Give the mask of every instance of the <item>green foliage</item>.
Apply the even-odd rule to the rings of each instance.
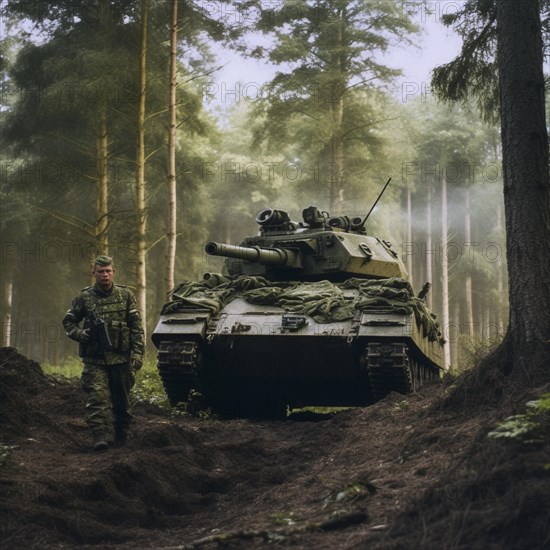
[[[368,491],[368,487],[359,482],[347,483],[341,490],[331,492],[331,493],[324,501],[324,509],[331,507],[344,505],[354,501],[360,499],[366,495]]]
[[[272,522],[277,525],[294,525],[300,521],[300,520],[294,512],[277,512],[276,513],[272,513],[269,517]]]
[[[186,402],[181,402],[174,406],[171,405],[165,393],[160,375],[155,365],[151,363],[147,363],[139,372],[131,395],[134,402],[154,405],[163,409],[170,413],[171,417],[178,417],[191,416],[195,418],[208,419],[212,417],[211,409],[204,409],[201,403],[201,399],[202,395],[196,391],[191,391]]]
[[[2,239],[16,246],[35,248],[54,250],[48,259],[36,255],[42,269],[26,270],[24,277],[19,277],[20,262],[7,262],[4,273],[6,280],[14,280],[17,295],[32,297],[32,307],[21,305],[20,311],[29,311],[29,324],[39,321],[45,325],[62,317],[74,293],[89,281],[88,262],[99,245],[96,183],[106,163],[108,175],[108,227],[109,253],[116,258],[119,283],[132,285],[135,272],[135,236],[134,191],[140,24],[138,0],[116,2],[43,2],[38,10],[31,2],[2,3],[2,15],[13,33],[22,37],[3,58],[2,77],[7,93],[2,95],[3,107],[0,117],[2,126],[1,223]],[[202,109],[199,74],[211,69],[206,36],[221,40],[236,33],[225,28],[220,19],[200,3],[186,5],[181,16],[180,48],[185,48],[185,55],[179,56],[177,161],[179,214],[177,230],[180,241],[177,277],[192,277],[202,271],[202,243],[207,239],[209,192],[201,173],[202,158],[211,150],[216,133],[212,119]],[[149,300],[150,318],[154,319],[166,296],[163,277],[158,277],[157,267],[164,263],[166,224],[166,126],[169,11],[167,2],[151,2],[149,44],[146,141],[148,201],[149,297],[159,297],[159,303]],[[32,293],[24,289],[32,287],[49,286],[48,293]],[[105,164],[99,144],[98,135],[104,137],[107,153]],[[42,320],[45,311],[52,317]],[[72,284],[59,285],[61,279]]]
[[[261,10],[260,27],[270,45],[247,52],[278,67],[279,73],[262,91],[262,100],[237,102],[233,111],[217,121],[203,109],[201,74],[210,81],[213,61],[209,48],[217,41],[233,40],[243,28],[226,29],[208,2],[187,4],[180,10],[177,161],[178,201],[176,280],[196,279],[206,271],[220,271],[222,260],[203,255],[203,243],[210,239],[235,243],[256,232],[255,215],[265,207],[284,208],[297,220],[302,207],[312,204],[327,209],[333,183],[340,188],[335,214],[364,215],[389,175],[394,180],[369,223],[368,231],[398,244],[403,238],[400,196],[403,184],[414,189],[413,203],[423,204],[426,182],[399,177],[403,165],[410,161],[483,163],[491,145],[471,110],[397,103],[382,87],[399,72],[379,60],[392,43],[411,44],[417,30],[404,14],[403,5],[385,0],[284,2],[285,9]],[[13,34],[0,44],[2,78],[6,84],[0,119],[3,130],[0,229],[10,255],[2,271],[6,281],[13,281],[15,301],[11,314],[15,325],[30,329],[58,324],[76,291],[89,283],[88,254],[97,244],[95,220],[99,119],[105,114],[109,146],[109,251],[117,261],[117,283],[132,285],[135,273],[134,159],[139,39],[139,1],[103,2],[42,1],[40,10],[30,2],[5,2],[3,14]],[[155,323],[166,294],[164,278],[167,188],[166,183],[166,123],[169,2],[151,1],[147,117],[148,319]],[[472,262],[455,267],[456,286],[450,291],[459,302],[458,281],[465,271],[474,271],[492,291],[482,291],[496,303],[495,266],[476,256]],[[478,211],[479,234],[488,235],[493,228],[495,195],[476,187],[476,209],[485,202],[487,212]],[[166,402],[160,381],[143,375],[143,399]],[[48,374],[80,377],[81,364],[75,359],[71,365],[44,364]],[[47,348],[50,356],[59,351],[37,339],[26,348],[31,356],[40,357]],[[334,153],[343,146],[344,170],[335,167]],[[301,176],[294,180],[292,166],[297,166]],[[237,167],[237,178],[223,172]],[[478,2],[467,2],[465,8],[475,9]],[[344,104],[340,125],[338,105]],[[422,224],[423,211],[414,221]]]
[[[473,97],[477,99],[477,104],[485,119],[494,122],[498,121],[500,101],[496,61],[497,35],[496,19],[497,7],[497,0],[468,0],[461,3],[459,9],[442,17],[443,24],[452,27],[463,39],[461,53],[455,59],[444,65],[435,68],[433,72],[432,88],[439,98],[449,101],[467,101]],[[540,0],[540,4],[545,56],[550,46],[550,0]]]
[[[171,408],[168,398],[166,396],[159,373],[157,369],[144,367],[139,371],[136,379],[136,383],[132,391],[132,399],[136,402],[155,405],[168,410]]]
[[[205,420],[214,418],[210,407],[204,408],[204,401],[202,393],[196,390],[191,390],[188,395],[188,399],[185,403],[180,403],[173,409],[172,414],[175,414],[174,409],[178,409],[181,415],[188,415]]]
[[[524,414],[522,415],[514,415],[507,418],[503,421],[499,423],[493,431],[489,432],[488,437],[495,439],[520,439],[526,442],[534,442],[530,439],[527,439],[527,436],[531,437],[531,436],[538,426],[538,424],[531,419],[529,415]]]
[[[498,92],[497,71],[495,59],[496,43],[496,2],[492,0],[471,0],[464,3],[460,11],[443,17],[443,23],[448,26],[452,26],[457,30],[464,40],[461,53],[458,57],[445,65],[435,68],[433,72],[432,86],[437,95],[444,99],[452,101],[465,101],[472,96],[477,97],[479,107],[487,119],[494,121],[498,120],[498,107],[499,103]]]
[[[532,413],[541,414],[546,414],[550,413],[550,393],[546,393],[541,395],[540,399],[532,401],[529,401],[526,405]]]
[[[136,382],[131,393],[131,398],[134,403],[139,403],[153,405],[165,410],[173,417],[191,416],[195,418],[207,419],[212,417],[211,409],[205,409],[202,405],[202,395],[195,391],[190,392],[188,401],[179,403],[175,406],[171,405],[165,393],[156,363],[152,360],[146,360],[142,369],[137,373]],[[66,361],[60,366],[47,363],[42,366],[44,373],[56,377],[74,379],[80,378],[82,370],[82,364],[79,358],[75,357]]]
[[[389,117],[379,106],[380,87],[401,72],[379,62],[380,54],[388,49],[394,39],[409,44],[416,29],[399,4],[382,0],[357,0],[352,2],[333,1],[292,4],[293,9],[280,10],[275,14],[264,14],[259,23],[260,29],[272,40],[273,46],[256,48],[251,53],[270,61],[281,69],[267,86],[266,100],[259,101],[254,112],[255,126],[255,143],[266,143],[269,151],[287,150],[310,172],[300,183],[324,203],[319,205],[330,210],[341,209],[344,190],[351,200],[350,186],[359,178],[364,189],[367,172],[378,169],[382,146],[381,129]]]
[[[459,105],[420,102],[415,104],[416,122],[414,132],[414,139],[417,144],[416,150],[419,163],[426,163],[431,166],[439,162],[441,166],[458,167],[447,174],[448,183],[455,187],[480,183],[481,170],[478,173],[457,169],[462,166],[479,166],[487,162],[493,155],[494,143],[498,141],[498,129],[493,125],[489,125],[482,122],[471,104]],[[427,175],[422,182],[422,178],[416,183],[426,183]],[[477,179],[471,177],[477,175]]]
[[[408,410],[410,405],[408,401],[404,399],[393,403],[392,408],[395,410],[400,411],[404,411]]]
[[[468,335],[461,335],[460,341],[462,354],[461,357],[461,362],[457,369],[451,369],[451,373],[455,374],[474,367],[481,363],[481,361],[487,357],[496,350],[503,340],[503,335],[494,336],[493,338],[477,339],[472,340]]]
[[[76,357],[65,360],[62,365],[55,365],[48,362],[41,364],[42,369],[46,375],[50,375],[58,377],[67,378],[71,379],[80,377],[82,370],[82,362],[77,358]]]
[[[11,459],[11,454],[13,450],[19,447],[15,445],[6,445],[0,442],[0,471],[7,467],[10,463]]]
[[[541,395],[539,399],[531,401],[526,404],[527,410],[525,414],[513,415],[498,423],[494,430],[488,433],[488,437],[494,439],[502,439],[519,441],[526,444],[537,444],[550,442],[550,393],[546,393]]]

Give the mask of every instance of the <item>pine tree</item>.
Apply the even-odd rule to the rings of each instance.
[[[380,144],[376,131],[389,116],[382,116],[373,108],[375,88],[381,87],[400,72],[376,60],[396,39],[407,43],[415,29],[411,22],[398,4],[384,0],[359,0],[353,1],[331,0],[306,3],[287,3],[285,8],[274,13],[266,12],[260,21],[259,28],[272,38],[274,46],[267,48],[257,48],[251,53],[279,66],[280,70],[268,86],[267,100],[259,105],[264,114],[256,138],[270,141],[277,147],[286,142],[301,146],[301,152],[307,151],[309,162],[316,166],[317,186],[324,187],[329,208],[332,212],[345,200],[345,188],[353,168],[353,157],[359,147],[363,166],[368,166],[365,157],[374,156]]]
[[[504,194],[509,284],[510,319],[505,341],[496,352],[502,370],[512,372],[518,377],[533,376],[539,369],[547,371],[550,364],[550,212],[549,146],[545,115],[545,101],[543,67],[543,50],[539,4],[537,0],[522,0],[520,9],[514,0],[499,0],[497,14],[498,36],[498,63],[500,90],[504,177]]]

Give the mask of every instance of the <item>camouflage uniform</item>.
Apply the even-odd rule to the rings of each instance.
[[[116,439],[123,443],[128,425],[133,417],[130,413],[129,393],[135,382],[135,373],[142,365],[144,349],[144,331],[134,295],[129,289],[120,285],[114,285],[107,291],[102,291],[97,284],[82,290],[74,300],[62,323],[68,336],[80,343],[79,352],[84,364],[81,382],[83,390],[89,394],[86,409],[86,421],[95,434],[105,435],[106,441],[112,440],[112,430],[114,426]],[[90,328],[89,314],[93,309],[105,321],[112,346],[112,351],[103,352],[97,339],[93,334],[87,342],[82,333]],[[78,326],[84,320],[83,327]]]

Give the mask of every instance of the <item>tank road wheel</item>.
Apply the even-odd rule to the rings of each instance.
[[[190,390],[200,391],[200,383],[197,373],[197,369],[200,360],[200,356],[197,343],[192,341],[162,341],[159,346],[158,351],[158,367],[165,391],[170,402],[174,406],[181,402],[188,401]]]

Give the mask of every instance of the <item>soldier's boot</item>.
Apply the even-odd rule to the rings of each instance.
[[[93,451],[102,451],[107,450],[109,445],[108,441],[108,437],[106,433],[102,431],[94,431],[93,436]]]
[[[127,426],[126,426],[122,424],[116,423],[114,424],[115,436],[115,445],[118,446],[123,446],[126,444],[127,438]]]

